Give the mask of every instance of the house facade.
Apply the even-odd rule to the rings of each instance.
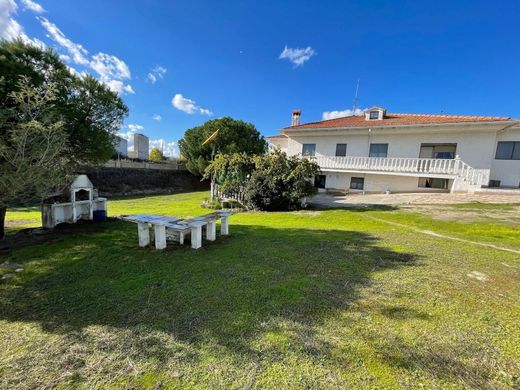
[[[291,155],[302,155],[315,160],[320,166],[322,173],[316,180],[317,188],[347,190],[351,192],[429,192],[433,191],[450,192],[474,192],[488,187],[509,188],[520,188],[520,122],[506,117],[399,114],[387,113],[384,108],[375,106],[365,111],[364,115],[347,117],[300,124],[300,111],[294,110],[292,116],[292,125],[281,130],[279,135],[267,138],[272,147],[278,147]]]

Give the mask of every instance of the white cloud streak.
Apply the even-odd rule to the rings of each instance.
[[[364,110],[357,108],[354,110],[351,109],[339,110],[323,112],[322,117],[323,120],[335,119],[338,118],[352,116],[358,116],[363,115],[364,111]]]
[[[39,4],[31,0],[21,0],[21,2],[24,6],[24,9],[29,10],[35,13],[40,14],[46,12],[46,10]]]
[[[153,120],[157,121],[161,121],[162,119],[161,115],[156,114],[155,113],[152,117]]]
[[[63,59],[85,67],[89,68],[98,74],[99,80],[105,84],[113,91],[119,94],[134,94],[135,92],[130,84],[124,84],[123,80],[131,79],[131,74],[129,69],[124,61],[112,55],[100,52],[90,57],[89,53],[82,45],[75,43],[66,37],[65,35],[56,25],[45,18],[40,16],[38,19],[42,25],[47,31],[47,36],[67,51],[67,54],[63,54]]]
[[[137,124],[128,124],[127,126],[130,131],[130,132],[134,133],[142,130],[145,128],[141,125]]]
[[[45,44],[41,41],[37,39],[30,39],[25,33],[23,28],[13,17],[17,10],[17,4],[12,0],[0,0],[0,38],[5,40],[22,39],[26,44],[30,44],[41,48],[45,48]]]
[[[194,114],[200,114],[210,116],[214,114],[209,110],[201,107],[197,105],[195,101],[188,98],[183,97],[182,94],[176,94],[172,99],[172,106],[177,109],[181,111],[185,112],[191,115]]]
[[[305,48],[288,48],[287,45],[279,56],[279,59],[286,59],[293,63],[294,67],[298,67],[303,66],[304,63],[317,54],[313,49],[309,46]]]
[[[152,71],[148,73],[146,80],[152,84],[155,84],[159,79],[163,79],[167,71],[167,69],[159,65],[157,65]]]

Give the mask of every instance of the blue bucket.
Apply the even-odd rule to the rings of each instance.
[[[106,221],[107,217],[106,211],[104,210],[97,210],[93,211],[93,220],[96,221]]]

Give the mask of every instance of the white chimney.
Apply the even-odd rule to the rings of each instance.
[[[299,110],[293,110],[292,113],[292,122],[291,126],[298,126],[300,125],[300,121],[301,111]]]

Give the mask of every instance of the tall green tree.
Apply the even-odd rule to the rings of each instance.
[[[128,109],[121,98],[104,84],[90,76],[79,77],[71,73],[67,67],[61,60],[56,52],[50,49],[42,49],[26,43],[20,40],[0,42],[0,73],[3,77],[0,81],[0,107],[6,109],[13,107],[14,103],[10,97],[12,92],[19,92],[19,82],[22,77],[27,77],[31,85],[37,88],[52,84],[55,89],[55,103],[52,108],[58,114],[65,125],[66,136],[68,143],[68,154],[71,162],[77,164],[99,164],[109,159],[115,152],[114,146],[115,134],[121,126],[124,118],[128,114]],[[0,126],[0,137],[7,131],[8,123],[6,128]]]
[[[218,129],[219,131],[218,136],[214,142],[214,146],[216,153],[224,154],[245,153],[249,155],[258,154],[262,154],[266,151],[267,145],[265,140],[253,124],[227,117],[217,119],[208,121],[202,125],[189,129],[185,132],[184,136],[179,142],[179,146],[181,154],[187,161],[186,165],[188,170],[194,174],[199,175],[203,175],[206,168],[211,161],[213,144],[202,145],[207,138]]]
[[[0,165],[1,169],[0,198],[0,224],[2,237],[6,208],[26,201],[38,199],[50,188],[56,186],[59,181],[66,178],[64,167],[71,172],[79,165],[101,163],[109,159],[114,153],[115,134],[129,110],[120,97],[104,84],[89,76],[81,77],[72,74],[56,53],[50,49],[43,49],[17,41],[0,41]]]
[[[2,109],[0,117],[0,125],[7,129],[0,140],[0,240],[5,234],[4,228],[6,211],[8,207],[42,197],[65,182],[71,169],[67,156],[68,147],[64,122],[55,110],[51,109],[57,102],[55,84],[48,84],[44,87],[34,87],[25,75],[18,84],[19,91],[10,93],[9,97],[11,105],[10,109]]]

